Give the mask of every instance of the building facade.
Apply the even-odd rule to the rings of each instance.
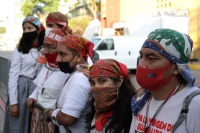
[[[102,28],[112,28],[114,22],[122,22],[126,21],[132,16],[141,13],[168,9],[169,10],[188,10],[190,19],[189,24],[189,30],[188,32],[190,36],[193,40],[194,41],[193,50],[194,48],[193,54],[193,58],[200,60],[200,0],[101,0],[101,24]]]

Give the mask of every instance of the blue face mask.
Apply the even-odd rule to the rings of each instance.
[[[58,62],[58,64],[60,71],[64,72],[65,73],[69,73],[70,74],[74,71],[75,65],[72,67],[70,67],[70,62],[74,59],[76,55],[68,62]]]

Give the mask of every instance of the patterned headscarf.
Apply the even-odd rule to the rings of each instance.
[[[42,30],[45,30],[44,26],[42,24],[39,19],[33,16],[29,16],[27,17],[23,20],[22,25],[27,22],[31,23],[37,27]]]
[[[57,45],[57,44],[61,39],[63,36],[67,35],[67,32],[65,30],[59,29],[54,29],[50,30],[46,35],[45,33],[44,43],[53,44],[53,45]]]
[[[86,39],[76,35],[74,35],[69,34],[65,36],[61,39],[62,40],[58,42],[58,45],[64,45],[69,48],[73,49],[78,52],[81,52],[83,56],[87,56],[86,57],[89,55],[92,59],[93,54],[93,50],[94,44]]]
[[[113,59],[101,59],[99,60],[90,67],[90,71],[89,78],[98,77],[117,77],[121,76],[126,77],[128,75],[128,71],[127,66]]]
[[[67,30],[69,33],[70,34],[72,34],[72,31],[69,29],[68,24],[68,20],[66,16],[60,12],[53,12],[49,13],[46,19],[46,23],[51,22],[64,26],[62,27]]]
[[[148,37],[144,43],[142,47],[143,48],[150,48],[154,50],[164,56],[171,61],[176,63],[177,66],[179,71],[182,76],[187,82],[188,84],[193,85],[195,80],[195,78],[191,73],[187,64],[190,59],[191,54],[192,52],[193,42],[189,36],[183,33],[181,33],[177,31],[169,29],[157,29],[149,34]]]

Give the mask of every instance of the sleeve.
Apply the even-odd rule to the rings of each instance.
[[[200,99],[200,95],[198,95],[194,97],[189,106],[189,109],[187,117],[187,123],[186,121],[187,125],[187,129],[189,132],[190,133],[199,133],[200,131],[200,125],[199,127],[200,121],[200,101],[199,103]]]
[[[18,89],[17,91],[18,83],[18,82],[20,71],[22,61],[21,58],[21,54],[19,53],[17,48],[16,47],[12,54],[11,63],[9,74],[8,90],[9,95],[10,105],[16,104],[18,103],[17,101]]]
[[[32,98],[36,100],[38,99],[38,88],[36,87],[32,93],[28,98]]]
[[[74,78],[73,83],[69,84],[70,85],[66,87],[69,89],[65,98],[63,106],[61,111],[64,113],[74,117],[79,118],[87,103],[90,96],[90,85],[87,78],[81,73],[82,77],[78,77]],[[77,78],[80,81],[78,82],[77,83]]]

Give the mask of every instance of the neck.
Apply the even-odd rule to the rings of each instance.
[[[87,61],[83,59],[79,62],[77,62],[74,68],[74,72],[73,70],[74,73],[77,69],[77,65],[83,64],[87,63]]]
[[[32,44],[38,44],[38,37],[36,37],[32,42]]]
[[[158,90],[156,91],[151,91],[152,95],[154,99],[159,101],[160,100],[164,100],[168,98],[169,96],[173,91],[181,82],[182,78],[179,76],[174,76],[170,81],[169,83],[168,83],[164,86]],[[176,93],[183,89],[187,84],[185,81],[182,81],[182,84],[181,84],[176,92]]]

